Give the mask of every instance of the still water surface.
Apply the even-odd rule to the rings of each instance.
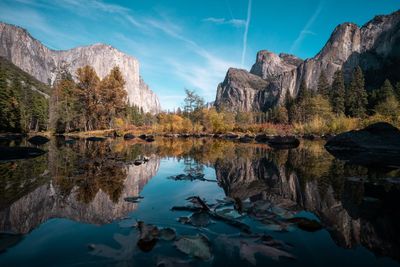
[[[399,177],[399,170],[352,165],[336,159],[325,150],[322,141],[302,141],[299,148],[288,150],[274,150],[263,144],[241,144],[229,141],[206,139],[160,139],[151,144],[135,140],[111,139],[101,142],[78,141],[70,143],[54,139],[42,147],[48,153],[37,158],[4,162],[0,164],[0,266],[255,266],[400,266],[400,216],[399,212],[400,184],[387,177]],[[138,220],[159,228],[172,228],[176,233],[175,239],[167,241],[158,236],[146,248],[137,245],[140,235],[137,225]],[[198,203],[192,203],[186,198],[199,195],[212,210],[229,221],[215,218],[204,212],[170,210],[177,206],[198,207]],[[146,156],[149,160],[138,165],[133,162]],[[248,226],[250,231],[244,231],[243,225]]]

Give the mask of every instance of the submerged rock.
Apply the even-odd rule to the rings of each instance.
[[[104,137],[89,137],[85,139],[88,141],[103,141],[107,139]]]
[[[50,139],[47,139],[49,138],[43,136],[37,135],[38,136],[34,136],[28,139],[29,142],[35,145],[42,145],[50,141]]]
[[[135,196],[131,197],[126,197],[123,199],[127,202],[134,203],[139,203],[142,198],[143,200],[143,197],[141,196]]]
[[[133,134],[129,133],[128,133],[123,136],[125,140],[128,140],[136,138],[135,137]]]
[[[313,232],[321,230],[323,227],[319,222],[315,220],[302,217],[295,217],[285,220],[290,223],[296,224],[299,229],[310,232]]]
[[[148,136],[144,139],[148,142],[154,142],[155,140],[154,136],[150,135]]]
[[[160,239],[167,241],[170,241],[175,240],[176,236],[176,231],[174,229],[170,228],[166,227],[168,228],[162,228],[159,233]]]
[[[183,236],[178,239],[175,243],[176,248],[180,251],[190,256],[198,258],[204,260],[210,260],[212,257],[211,250],[211,246],[210,242],[206,236],[202,235],[198,235],[194,236]]]
[[[137,226],[139,230],[139,239],[137,243],[137,246],[144,252],[148,252],[152,250],[156,244],[158,240],[158,237],[160,233],[158,227],[150,224],[145,224],[144,222],[140,221],[139,221]]]
[[[30,147],[0,147],[0,160],[8,160],[21,159],[37,157],[46,153],[47,152],[38,148]]]
[[[343,133],[329,139],[325,145],[326,149],[337,158],[350,161],[354,163],[361,164],[393,165],[400,166],[400,130],[388,123],[384,122],[380,122],[367,126],[366,128],[359,130],[355,130]]]

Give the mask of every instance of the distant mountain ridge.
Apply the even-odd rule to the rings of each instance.
[[[54,83],[58,70],[63,67],[67,68],[71,74],[75,74],[77,69],[86,65],[92,66],[98,74],[100,78],[104,78],[114,66],[118,66],[120,69],[126,82],[125,88],[128,94],[128,98],[129,102],[141,108],[146,112],[156,113],[160,112],[161,108],[159,100],[157,96],[140,77],[140,72],[139,61],[135,58],[123,53],[109,45],[97,43],[93,45],[75,48],[67,50],[51,50],[30,35],[27,30],[20,27],[0,22],[0,56],[8,60],[43,83],[51,85]]]
[[[365,74],[367,87],[371,88],[380,86],[384,79],[388,78],[393,81],[400,81],[400,9],[392,14],[377,16],[361,27],[353,23],[344,23],[337,26],[324,46],[316,56],[303,60],[292,55],[282,53],[278,55],[266,50],[262,50],[257,53],[256,61],[249,72],[241,69],[229,69],[223,82],[218,85],[215,103],[216,108],[222,107],[237,111],[265,111],[283,102],[287,91],[293,96],[297,95],[301,83],[303,80],[309,89],[316,90],[319,77],[322,71],[327,76],[328,82],[332,82],[334,72],[340,69],[343,70],[345,81],[348,81],[354,68],[359,64]]]

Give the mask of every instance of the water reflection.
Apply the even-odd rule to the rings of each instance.
[[[105,224],[123,217],[129,212],[135,209],[137,204],[124,201],[126,197],[138,196],[145,184],[157,173],[159,166],[159,158],[152,154],[148,154],[151,160],[137,167],[129,161],[138,156],[138,149],[128,151],[127,147],[111,142],[96,143],[92,142],[77,142],[71,145],[59,145],[55,139],[47,146],[48,154],[41,157],[29,160],[9,162],[0,164],[1,175],[2,179],[2,208],[0,212],[0,232],[27,233],[50,218],[66,218],[76,221],[94,224]],[[142,153],[151,153],[149,149],[140,149]]]
[[[263,144],[242,144],[228,141],[208,139],[159,139],[151,144],[138,141],[127,141],[118,139],[101,142],[78,141],[66,144],[64,140],[52,140],[45,148],[49,151],[46,155],[28,160],[0,163],[1,184],[0,215],[0,232],[27,233],[50,218],[67,218],[75,221],[93,224],[105,224],[125,216],[139,204],[126,202],[124,198],[138,196],[148,181],[157,174],[162,159],[172,158],[184,163],[184,174],[194,176],[204,173],[205,166],[214,168],[218,184],[224,191],[227,196],[240,202],[249,201],[253,205],[262,201],[270,203],[274,206],[284,206],[289,212],[310,211],[316,215],[337,245],[347,248],[351,248],[361,245],[378,254],[400,260],[400,234],[399,230],[400,214],[397,205],[400,199],[400,185],[393,177],[398,177],[400,173],[398,169],[391,169],[352,165],[335,158],[324,149],[322,141],[303,142],[299,148],[290,150],[274,150]],[[138,166],[134,165],[133,160],[146,155],[151,160]],[[171,208],[171,203],[164,203],[167,209]],[[126,255],[133,255],[129,248]],[[106,250],[113,255],[114,251]]]

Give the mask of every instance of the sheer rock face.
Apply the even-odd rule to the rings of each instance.
[[[52,182],[42,185],[13,203],[8,207],[0,211],[0,232],[27,233],[42,223],[52,218],[66,218],[75,221],[100,225],[108,223],[125,216],[136,208],[137,204],[131,203],[124,200],[125,197],[139,196],[141,191],[148,181],[159,171],[160,159],[153,155],[148,163],[138,166],[130,165],[125,167],[127,176],[124,182],[123,190],[117,201],[113,201],[108,194],[100,189],[89,203],[82,202],[79,198],[77,188],[73,189],[71,194],[64,196],[61,189],[56,186]]]
[[[0,55],[36,78],[43,83],[52,85],[54,83],[58,69],[66,67],[71,74],[75,74],[77,69],[86,65],[92,66],[98,74],[100,78],[104,78],[110,71],[113,67],[118,66],[120,69],[126,82],[125,88],[128,94],[129,102],[143,108],[144,112],[150,112],[155,113],[160,111],[160,104],[158,99],[154,92],[152,92],[148,86],[143,86],[144,82],[141,82],[139,74],[139,64],[138,60],[131,56],[127,55],[108,45],[102,44],[98,44],[61,51],[51,50],[35,39],[24,29],[19,27],[3,23],[0,23]]]
[[[292,55],[284,54],[277,54],[264,50],[257,52],[256,62],[249,72],[258,76],[270,83],[269,90],[274,91],[273,100],[266,98],[256,98],[257,93],[244,87],[239,88],[226,83],[229,71],[223,83],[218,85],[216,107],[224,103],[232,103],[244,101],[254,105],[249,109],[244,105],[234,106],[230,109],[244,111],[258,111],[261,106],[264,112],[269,105],[262,101],[269,103],[283,103],[287,90],[292,95],[296,95],[303,79],[309,88],[316,90],[320,75],[323,71],[331,84],[335,70],[342,69],[347,83],[355,66],[360,65],[364,72],[369,71],[382,70],[388,62],[400,62],[400,10],[389,15],[376,17],[361,27],[351,23],[344,23],[336,27],[331,36],[323,48],[315,57],[304,60],[304,61]],[[221,93],[231,87],[236,91],[241,91],[240,95],[244,95],[250,98],[232,99],[227,100],[223,97],[232,95],[227,92]],[[235,84],[240,84],[237,80]],[[249,90],[251,93],[244,92]]]
[[[236,110],[238,109],[243,111],[258,110],[264,110],[266,106],[273,106],[277,100],[278,95],[272,83],[263,79],[258,76],[241,69],[230,68],[225,78],[224,82],[219,84],[217,92],[217,96],[214,105],[219,108],[227,110]]]

